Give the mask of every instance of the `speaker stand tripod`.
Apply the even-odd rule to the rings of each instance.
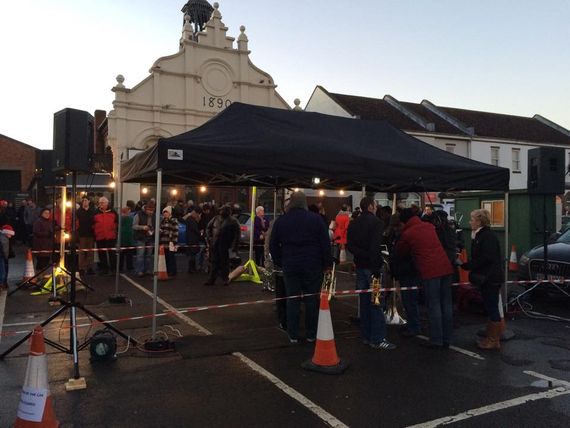
[[[86,308],[80,303],[76,301],[76,283],[77,261],[76,240],[77,236],[76,219],[76,172],[72,171],[72,229],[70,245],[71,270],[69,271],[70,279],[70,285],[69,300],[57,299],[62,304],[59,308],[40,324],[43,327],[47,325],[61,314],[69,310],[70,314],[70,344],[69,348],[46,338],[45,342],[49,345],[63,352],[73,355],[73,366],[74,364],[73,377],[66,384],[66,389],[70,390],[83,389],[87,387],[84,378],[80,377],[78,352],[90,344],[90,338],[79,344],[77,337],[77,309],[82,311],[134,345],[138,344],[136,340],[128,336]],[[0,355],[0,360],[2,360],[15,349],[27,340],[33,334],[30,331],[28,334]]]

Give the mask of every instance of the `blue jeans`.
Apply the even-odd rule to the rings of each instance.
[[[135,241],[136,251],[136,256],[135,269],[137,274],[143,273],[150,273],[154,272],[153,265],[152,253],[153,254],[152,242],[139,241]],[[146,245],[150,248],[145,248]]]
[[[4,258],[0,253],[0,285],[2,285],[7,284],[8,266],[8,258]]]
[[[402,301],[407,317],[407,329],[411,332],[418,334],[421,332],[421,325],[419,315],[418,299],[419,295],[419,290],[402,290],[401,293]],[[418,278],[400,278],[399,282],[401,287],[419,287],[422,281]]]
[[[423,281],[424,288],[426,296],[426,302],[428,309],[429,322],[430,342],[436,345],[449,344],[451,339],[453,324],[453,314],[451,285],[452,275],[438,277]]]
[[[372,344],[379,344],[386,338],[386,322],[384,312],[381,305],[373,305],[371,299],[371,293],[359,293],[360,313],[360,326],[362,339]],[[356,286],[358,290],[366,290],[370,288],[371,269],[356,269],[357,279]]]
[[[206,248],[205,244],[200,244],[199,248],[199,252],[195,255],[195,267],[197,271],[200,271],[204,269],[205,258],[205,254]]]
[[[284,270],[284,279],[287,296],[293,296],[302,294],[311,294],[318,293],[320,289],[322,280],[322,271],[311,269],[301,269],[297,270]],[[319,310],[319,295],[303,297],[305,309],[306,338],[316,338]],[[287,299],[287,330],[290,338],[294,339],[298,339],[300,302],[300,298]]]

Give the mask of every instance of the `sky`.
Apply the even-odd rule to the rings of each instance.
[[[245,25],[253,64],[272,75],[281,96],[292,106],[294,98],[299,98],[303,108],[317,84],[332,92],[379,98],[389,94],[401,101],[420,103],[425,98],[437,105],[530,117],[539,114],[570,130],[570,0],[311,0],[219,0],[220,10],[229,35],[238,38],[240,25]],[[90,111],[112,109],[114,94],[111,90],[119,73],[125,77],[125,86],[132,87],[148,76],[148,70],[157,59],[177,52],[183,19],[181,9],[186,0],[0,0],[0,133],[41,149],[52,149],[53,113],[67,107]]]

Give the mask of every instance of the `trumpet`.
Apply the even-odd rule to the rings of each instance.
[[[333,266],[331,271],[326,271],[323,276],[323,280],[321,289],[321,293],[327,293],[329,302],[336,291],[336,280],[335,265],[333,262]]]
[[[373,305],[377,305],[377,306],[381,304],[381,283],[379,278],[375,276],[374,276],[372,280],[372,284],[371,299]]]

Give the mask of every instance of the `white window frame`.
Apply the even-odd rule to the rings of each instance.
[[[512,171],[515,172],[521,172],[520,152],[521,152],[520,148],[512,148]]]
[[[487,210],[491,215],[491,227],[504,227],[505,221],[504,200],[482,200],[481,203],[481,209]]]
[[[498,146],[492,146],[491,145],[490,150],[491,165],[498,166],[500,166],[500,147]]]

